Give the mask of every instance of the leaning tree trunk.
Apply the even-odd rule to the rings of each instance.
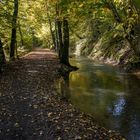
[[[2,43],[0,39],[0,71],[1,73],[1,69],[3,65],[6,61],[4,53]]]
[[[122,20],[117,10],[115,5],[112,0],[107,1],[109,0],[105,0],[105,2],[107,5],[109,9],[111,9],[112,12],[116,21],[119,23],[123,22],[122,21]]]
[[[18,11],[18,0],[14,0],[14,10],[13,14],[12,27],[11,39],[10,50],[10,60],[14,60],[15,59],[15,55],[16,43],[16,33],[17,25]]]
[[[129,42],[130,46],[134,52],[136,56],[137,55],[139,58],[140,56],[140,40],[139,42],[140,38],[140,14],[139,16],[140,12],[138,12],[138,21],[136,22],[135,23],[132,28],[130,32],[128,34],[126,30],[129,28],[127,23],[123,25],[124,30],[126,34],[126,35],[125,39]],[[121,17],[118,12],[114,3],[112,2],[114,1],[109,1],[107,0],[105,1],[108,7],[112,12],[116,21],[116,22],[121,23],[122,23],[123,19],[122,21]],[[130,7],[129,11],[130,13],[132,12],[133,14],[133,10],[136,10],[136,4],[134,7],[134,3],[130,0],[129,3]],[[130,17],[131,17],[131,15],[127,15]]]

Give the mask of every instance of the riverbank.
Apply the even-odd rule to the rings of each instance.
[[[60,72],[61,66],[55,53],[47,49],[38,49],[25,56],[15,62],[9,63],[4,70],[3,74],[0,77],[0,103],[1,107],[0,112],[0,139],[3,140],[24,140],[28,139],[43,140],[74,140],[84,139],[93,140],[122,140],[126,139],[117,133],[97,125],[96,121],[77,110],[73,105],[67,102],[60,97],[56,92],[55,86],[54,84],[59,77],[61,77]]]
[[[138,62],[134,63],[136,62],[130,63],[130,62],[125,64],[125,62],[119,62],[119,63],[115,60],[108,58],[103,58],[102,56],[100,60],[99,58],[97,59],[98,58],[88,57],[90,59],[96,62],[96,60],[99,64],[100,63],[114,67],[119,68],[121,72],[122,71],[126,73],[132,74],[133,76],[133,74],[139,77],[140,77],[140,63]]]

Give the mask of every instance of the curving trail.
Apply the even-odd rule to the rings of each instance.
[[[59,77],[58,70],[61,66],[55,53],[47,49],[36,49],[36,50],[26,55],[20,59],[7,65],[4,72],[0,77],[0,140],[62,140],[74,140],[82,139],[93,140],[99,140],[118,139],[122,140],[123,138],[118,134],[114,133],[96,125],[91,119],[78,111],[69,103],[64,101],[57,95],[56,90],[54,84]]]

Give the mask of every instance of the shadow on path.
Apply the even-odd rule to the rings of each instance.
[[[55,54],[46,49],[38,49],[21,58],[18,62],[13,62],[7,66],[6,70],[0,78],[0,140],[32,139],[36,140],[37,139],[45,139],[45,135],[48,131],[49,123],[47,119],[47,115],[48,109],[47,111],[41,106],[44,106],[48,100],[52,89],[51,88],[53,84],[55,78],[54,78],[58,64],[57,58]]]
[[[93,121],[89,116],[89,118],[75,109],[70,103],[64,101],[59,97],[57,93],[54,85],[59,77],[58,73],[58,69],[61,67],[58,60],[57,56],[52,52],[46,49],[38,49],[23,57],[19,60],[11,63],[7,65],[4,72],[0,77],[0,140],[77,140],[81,139],[94,140],[107,140],[109,139],[122,140],[121,136],[115,133],[113,133],[97,125]]]

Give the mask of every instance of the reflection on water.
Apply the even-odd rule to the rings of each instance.
[[[125,101],[124,97],[120,97],[115,103],[114,101],[114,109],[110,112],[112,112],[113,116],[117,116],[121,115],[122,112],[125,106]],[[110,109],[111,109],[111,108],[110,107]]]
[[[101,125],[113,130],[119,131],[121,133],[131,140],[140,140],[140,79],[134,76],[121,73],[116,69],[112,67],[100,64],[97,64],[87,58],[83,58],[79,57],[80,58],[71,59],[71,64],[81,68],[77,71],[72,72],[64,78],[66,79],[62,78],[59,83],[59,90],[63,96],[71,101],[75,106],[79,108],[84,112],[92,115]]]

